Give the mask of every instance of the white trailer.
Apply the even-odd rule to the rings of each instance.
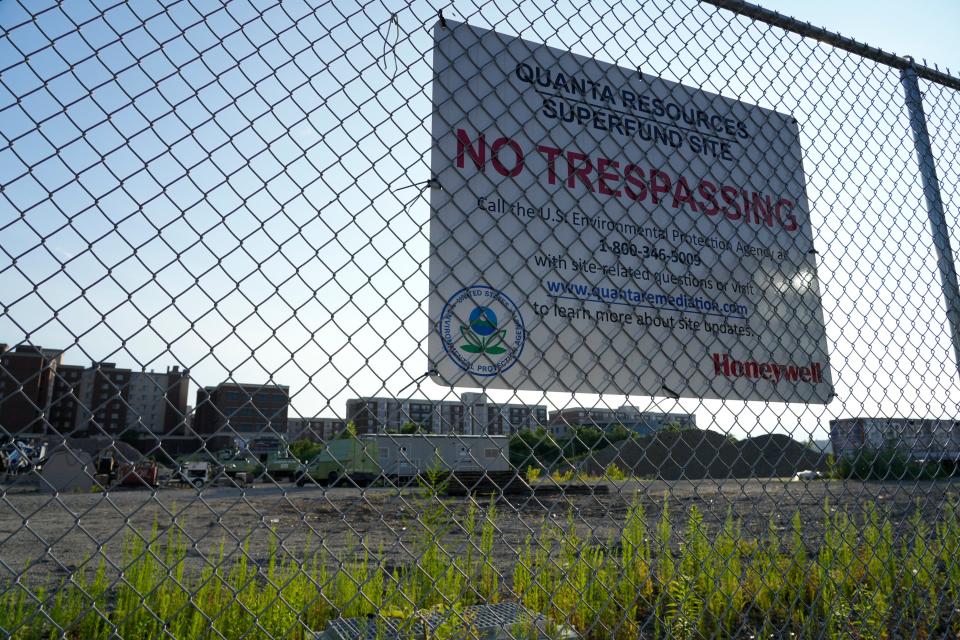
[[[431,472],[451,473],[457,477],[501,477],[514,473],[509,461],[508,437],[490,435],[378,434],[361,436],[361,440],[371,440],[376,443],[377,461],[384,475],[390,478],[408,478],[427,475]]]

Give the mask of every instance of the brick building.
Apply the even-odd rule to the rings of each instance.
[[[86,436],[136,434],[168,434],[184,421],[187,411],[189,372],[172,366],[164,373],[135,371],[118,367],[113,362],[96,362],[87,368],[62,363],[62,351],[24,345],[12,350],[0,348],[0,426],[9,433],[52,434],[77,437]]]
[[[5,344],[0,344],[0,429],[9,434],[25,432],[42,434],[47,432],[48,426],[45,419],[49,411],[53,396],[55,375],[62,358],[62,351],[47,349],[31,345],[20,345],[12,349]]]
[[[195,432],[205,438],[209,436],[252,437],[257,435],[284,434],[287,428],[289,401],[289,387],[275,384],[245,384],[221,383],[220,385],[205,387],[197,390],[193,428]]]

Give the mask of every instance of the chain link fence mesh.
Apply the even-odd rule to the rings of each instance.
[[[960,453],[957,365],[901,73],[907,61],[863,47],[861,53],[747,16],[745,4],[686,1],[560,3],[198,2],[168,2],[7,2],[0,6],[0,374],[0,634],[16,638],[432,638],[955,637],[960,631],[960,526],[952,479]],[[446,188],[430,164],[437,117],[434,34],[450,20],[541,44],[791,116],[797,123],[832,379],[827,404],[638,395],[611,382],[621,369],[602,347],[588,364],[571,355],[558,367],[583,372],[598,393],[564,392],[527,376],[512,389],[438,384],[427,341],[438,320],[430,308],[431,198]],[[951,245],[958,246],[958,80],[921,72],[920,88]],[[669,370],[698,348],[688,351],[632,354]],[[593,191],[579,190],[576,206],[606,207]]]

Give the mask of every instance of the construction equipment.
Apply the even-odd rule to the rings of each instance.
[[[10,438],[0,446],[0,472],[10,475],[16,475],[41,470],[47,456],[47,443],[35,444]]]

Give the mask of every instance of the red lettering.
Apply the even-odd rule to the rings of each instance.
[[[669,194],[671,190],[671,180],[669,175],[659,170],[651,169],[650,174],[650,191],[653,203],[657,205],[660,201],[659,195],[664,194]]]
[[[720,185],[708,179],[699,180],[693,189],[685,176],[678,176],[667,170],[652,168],[644,169],[633,163],[625,164],[621,173],[621,161],[603,157],[593,158],[582,152],[540,144],[535,147],[546,161],[546,182],[553,186],[563,181],[571,190],[580,185],[606,196],[625,197],[637,202],[645,202],[648,196],[653,204],[659,204],[669,197],[671,208],[712,216],[722,215],[728,220],[783,229],[791,233],[800,227],[795,211],[796,203],[788,198],[740,188],[733,185]],[[498,137],[490,147],[489,158],[498,174],[508,177],[517,177],[527,167],[523,147],[509,137]],[[457,146],[456,167],[465,168],[469,158],[477,169],[484,172],[488,154],[485,134],[477,134],[474,139],[463,129],[456,129]],[[567,174],[561,179],[557,166],[558,159],[566,158]],[[504,158],[502,152],[508,146],[513,153],[512,162]],[[776,370],[771,368],[770,375],[776,376]]]
[[[752,197],[752,207],[753,217],[756,224],[761,224],[765,222],[767,226],[772,227],[773,225],[772,211],[773,207],[769,196],[764,196],[757,192],[753,192]]]
[[[562,149],[542,145],[538,145],[537,150],[546,155],[548,170],[548,183],[552,185],[556,184],[557,179],[556,164],[556,158],[562,154]]]
[[[464,129],[458,129],[456,133],[457,141],[457,157],[456,162],[458,168],[464,168],[465,164],[465,151],[469,154],[478,169],[482,172],[485,170],[485,163],[486,147],[484,134],[479,134],[478,139],[478,148],[474,150],[468,134]]]
[[[685,178],[682,175],[675,184],[673,196],[672,208],[678,208],[683,204],[689,204],[692,212],[698,212],[698,207],[691,190]]]
[[[787,220],[783,224],[785,231],[794,231],[799,227],[796,219],[792,212],[794,204],[793,202],[785,198],[780,198],[775,205],[776,211],[777,219],[782,221]],[[781,217],[784,210],[786,211],[786,215]]]
[[[714,353],[712,357],[714,365],[714,370],[716,375],[721,375],[727,376],[729,375],[728,360],[728,355],[724,353],[721,359],[720,354]]]
[[[699,185],[698,190],[701,197],[705,199],[710,206],[704,203],[699,203],[704,214],[710,216],[716,215],[720,209],[716,196],[717,186],[713,183],[704,179]]]
[[[591,161],[586,154],[573,151],[567,151],[567,162],[568,166],[567,185],[570,188],[574,188],[576,183],[576,178],[579,177],[583,184],[592,191],[594,191],[593,185],[588,175],[593,171],[593,166]],[[584,162],[579,168],[574,161]]]
[[[523,153],[519,145],[514,141],[505,137],[501,137],[494,142],[491,148],[492,162],[495,169],[503,176],[514,177],[518,175],[523,169]],[[513,168],[509,169],[503,164],[499,158],[499,151],[505,146],[510,146],[515,155],[515,163]]]
[[[598,175],[597,180],[600,193],[606,195],[621,196],[620,189],[614,190],[610,188],[606,181],[609,180],[615,180],[619,182],[619,174],[606,171],[608,166],[618,170],[620,162],[611,160],[604,158],[597,158],[597,167]]]
[[[776,384],[782,379],[795,383],[799,381],[817,384],[823,381],[822,363],[812,362],[805,366],[793,364],[781,364],[751,360],[739,361],[732,358],[726,353],[712,353],[711,358],[715,375],[731,378],[742,377],[753,379],[764,379]]]
[[[635,192],[629,187],[625,187],[625,191],[628,197],[639,202],[645,200],[648,192],[646,184],[644,180],[644,171],[636,165],[632,164],[628,164],[625,169],[624,173],[624,177],[627,182],[639,188],[639,192]],[[632,176],[633,172],[637,174],[639,178]]]
[[[723,186],[721,190],[721,197],[728,206],[724,208],[723,212],[726,218],[733,220],[738,220],[741,216],[741,210],[738,203],[737,197],[738,193],[738,189],[730,186]]]

